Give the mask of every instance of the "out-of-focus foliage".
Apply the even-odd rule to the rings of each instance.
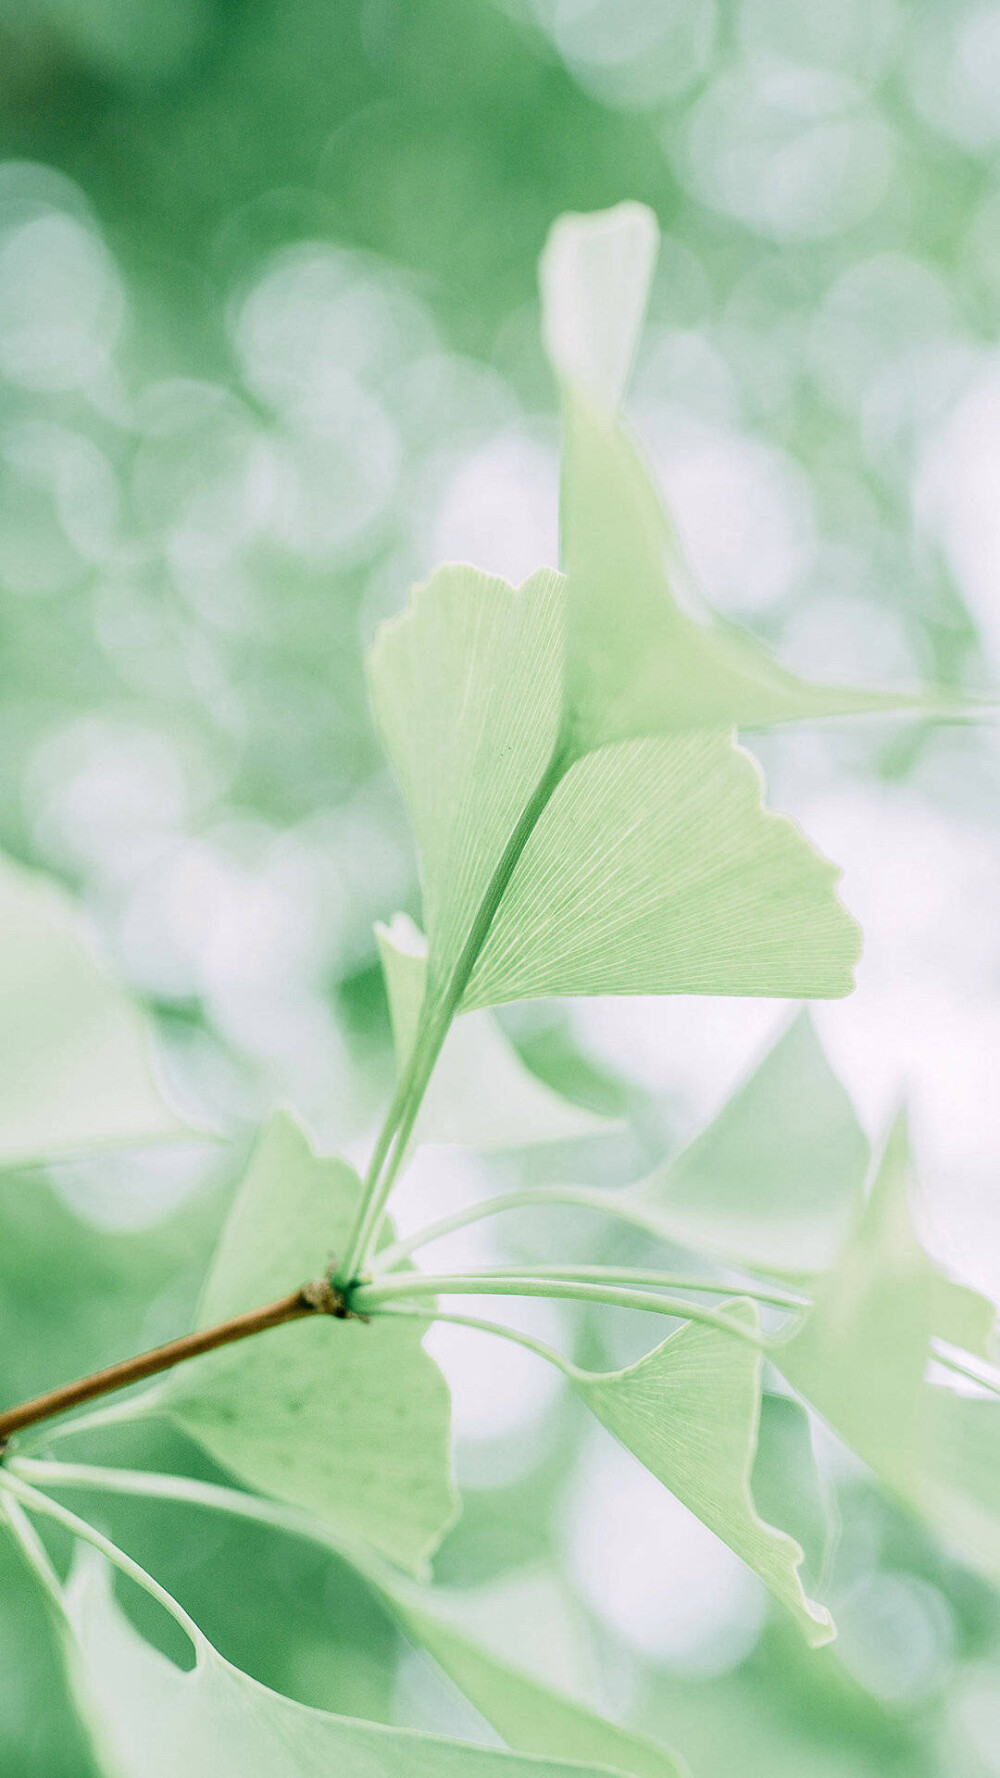
[[[282,1097],[338,1144],[364,1131],[390,1077],[390,1039],[371,922],[417,900],[414,861],[365,706],[361,643],[441,556],[468,558],[515,581],[555,554],[555,394],[538,346],[534,261],[555,214],[640,197],[667,232],[632,403],[696,569],[717,604],[818,677],[984,683],[997,671],[1000,252],[1000,25],[989,6],[763,0],[530,0],[352,4],[9,0],[0,12],[0,841],[81,892],[113,958],[149,1002],[191,1121],[237,1132]],[[685,1753],[701,1776],[987,1778],[998,1771],[1000,1621],[994,1593],[825,1446],[844,1525],[828,1588],[841,1639],[814,1656],[767,1620],[755,1585],[589,1434],[529,1353],[498,1356],[485,1390],[479,1337],[443,1329],[436,1350],[454,1385],[467,1508],[438,1565],[453,1584],[488,1595],[496,1621],[524,1621],[510,1581],[526,1563],[563,1565],[566,1661],[582,1690]],[[809,830],[847,866],[846,897],[869,937],[858,996],[821,1026],[873,1131],[905,1067],[926,1149],[937,1247],[978,1284],[989,1283],[997,1127],[996,752],[992,736],[911,726],[769,744],[777,805],[813,814]],[[97,1176],[82,1163],[2,1181],[2,1390],[11,1400],[184,1327],[217,1218],[202,1154],[138,1152]],[[344,1567],[232,1528],[115,1505],[114,1527],[184,1600],[226,1655],[278,1689],[329,1709],[468,1732],[462,1705],[407,1654]],[[548,1079],[588,1081],[638,1113],[639,1137],[608,1142],[594,1185],[647,1173],[719,1103],[770,1027],[771,1011],[677,1007],[579,1013],[566,1036],[545,1007],[510,1016],[508,1028]],[[89,1767],[64,1722],[34,1605],[15,1605],[0,1627],[0,1754],[16,1778],[83,1778]],[[537,1310],[535,1333],[572,1333],[594,1369],[631,1364],[649,1330]],[[584,1257],[639,1263],[649,1245],[573,1210],[536,1214]],[[403,1189],[444,1211],[481,1190],[482,1165],[440,1155]],[[124,1456],[179,1467],[175,1436],[141,1427],[121,1433]],[[457,1256],[520,1258],[531,1236],[489,1230]]]

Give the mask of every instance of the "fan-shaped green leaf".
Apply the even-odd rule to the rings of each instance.
[[[722,735],[704,733],[623,743],[588,756],[572,767],[555,792],[525,848],[469,981],[463,1005],[468,1008],[542,995],[677,993],[826,997],[849,993],[859,946],[858,928],[834,895],[835,869],[814,851],[792,822],[762,808],[762,779],[754,761]]]
[[[1000,1586],[1000,1401],[956,1393],[953,1389],[931,1384],[925,1385],[923,1458],[918,1477],[908,1489],[909,1500],[966,1561]]]
[[[683,1769],[675,1757],[645,1738],[613,1724],[573,1699],[556,1691],[523,1668],[497,1656],[476,1636],[470,1634],[461,1621],[460,1602],[438,1588],[417,1588],[387,1576],[378,1582],[381,1592],[415,1643],[424,1648],[509,1745],[521,1752],[558,1759],[598,1760],[630,1778],[681,1778]]]
[[[904,1118],[899,1117],[891,1132],[869,1197],[836,1265],[820,1284],[815,1307],[793,1337],[774,1343],[771,1356],[790,1382],[876,1472],[910,1500],[919,1505],[932,1399],[924,1384],[933,1335],[949,1340],[972,1335],[977,1352],[986,1347],[995,1312],[984,1298],[949,1279],[924,1251],[913,1224],[909,1200],[913,1172]]]
[[[195,1644],[196,1665],[185,1673],[150,1646],[130,1625],[114,1601],[101,1558],[78,1569],[69,1592],[68,1608],[79,1646],[80,1686],[115,1778],[178,1778],[178,1774],[211,1774],[211,1778],[361,1778],[570,1778],[587,1772],[613,1778],[609,1767],[532,1758],[335,1715],[302,1705],[263,1686],[225,1661],[193,1624],[185,1624]]]
[[[414,592],[408,610],[381,627],[368,660],[372,698],[387,750],[401,780],[415,831],[421,863],[430,994],[439,991],[456,960],[498,862],[554,751],[560,720],[562,582],[557,574],[541,570],[519,589],[467,566],[445,566]]]
[[[97,1146],[180,1139],[191,1136],[164,1100],[152,1070],[149,1031],[136,1006],[105,970],[77,907],[66,893],[49,880],[0,857],[0,1164],[8,1165]]]
[[[821,1582],[826,1575],[837,1528],[834,1496],[816,1464],[809,1416],[802,1404],[790,1395],[767,1392],[762,1395],[758,1443],[752,1471],[751,1490],[758,1513],[768,1523],[780,1526],[796,1539],[804,1551],[804,1573],[814,1584]]]
[[[655,216],[647,206],[627,201],[606,211],[583,215],[567,212],[552,225],[540,263],[539,276],[543,301],[543,337],[547,356],[561,381],[586,392],[599,405],[612,412],[622,400],[644,319],[650,284],[659,247],[659,233]]]
[[[751,1491],[751,1475],[757,1443],[761,1393],[761,1355],[753,1346],[711,1326],[690,1322],[633,1366],[612,1374],[572,1373],[571,1380],[592,1411],[645,1466],[748,1564],[796,1619],[810,1643],[819,1646],[835,1634],[829,1612],[805,1596],[799,1573],[804,1551],[794,1539],[760,1518]],[[757,1329],[755,1305],[739,1298],[723,1306],[727,1315]]]
[[[754,1072],[683,1151],[635,1185],[613,1195],[613,1209],[658,1236],[772,1272],[803,1274],[824,1270],[835,1259],[861,1207],[870,1148],[847,1094],[831,1069],[807,1012],[796,1017]]]
[[[651,212],[631,203],[608,212],[559,218],[540,262],[544,335],[551,362],[563,385],[564,435],[562,530],[568,591],[565,730],[577,755],[613,741],[703,727],[760,726],[782,721],[912,706],[910,697],[810,684],[781,669],[755,640],[696,608],[686,571],[654,483],[616,413],[639,331],[657,227]]]
[[[463,1144],[488,1149],[576,1139],[614,1129],[613,1121],[576,1106],[545,1085],[524,1065],[489,1011],[460,1014],[449,1031],[421,1107],[415,1131],[416,1141]],[[388,991],[398,1065],[404,1068],[417,1033],[426,984],[426,940],[406,915],[396,915],[390,926],[375,927]]]
[[[169,1412],[221,1462],[259,1490],[309,1509],[346,1535],[363,1538],[392,1559],[419,1572],[456,1513],[456,1499],[451,1474],[448,1389],[436,1365],[423,1349],[419,1325],[386,1317],[365,1325],[318,1315],[211,1353],[181,1367],[141,1402]],[[200,1307],[199,1325],[211,1324],[278,1297],[323,1273],[350,1226],[361,1188],[355,1172],[342,1160],[317,1158],[292,1116],[280,1112],[265,1126],[222,1238]]]

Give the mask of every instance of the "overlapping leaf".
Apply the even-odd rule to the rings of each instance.
[[[254,1487],[308,1509],[346,1535],[362,1538],[403,1566],[419,1571],[456,1513],[449,1440],[449,1397],[444,1378],[422,1346],[420,1325],[386,1316],[367,1325],[318,1315],[206,1355],[179,1368],[145,1401],[170,1413],[217,1458]],[[201,1304],[198,1324],[207,1325],[262,1304],[322,1275],[349,1228],[361,1185],[344,1161],[317,1158],[290,1114],[273,1116],[258,1144],[220,1245]]]
[[[524,1065],[490,1013],[484,1010],[460,1015],[450,1029],[422,1104],[414,1135],[417,1142],[454,1143],[489,1149],[577,1139],[615,1128],[612,1121],[576,1106],[546,1086]],[[397,914],[390,926],[378,926],[376,930],[390,1004],[397,1059],[401,1070],[408,1060],[417,1032],[426,983],[426,941],[408,917]]]
[[[857,929],[834,895],[835,872],[787,820],[762,809],[759,770],[726,736],[702,731],[608,747],[577,762],[563,778],[526,845],[464,996],[466,1010],[546,994],[681,992],[817,996],[846,994],[858,951]],[[544,767],[559,725],[559,625],[563,586],[558,576],[537,576],[518,592],[470,569],[446,569],[417,593],[412,610],[383,629],[372,660],[372,686],[384,733],[407,792],[420,846],[430,947],[430,994],[454,965],[496,863]]]
[[[804,1274],[826,1270],[842,1246],[862,1207],[869,1146],[847,1093],[832,1071],[807,1013],[799,1014],[752,1074],[726,1103],[712,1122],[680,1153],[637,1184],[605,1198],[609,1208],[661,1237],[772,1272]]]
[[[503,851],[553,752],[560,724],[562,582],[556,574],[541,570],[519,589],[468,566],[445,566],[414,591],[408,610],[381,627],[368,660],[372,698],[386,747],[402,783],[418,843],[429,946],[429,991],[436,994],[451,970]]]
[[[657,490],[617,412],[641,323],[657,227],[651,213],[632,203],[608,212],[561,218],[553,230],[541,263],[543,329],[550,358],[562,384],[564,420],[562,535],[568,580],[566,635],[566,727],[577,754],[622,739],[702,727],[761,726],[789,720],[912,706],[912,697],[810,684],[781,669],[757,641],[693,607],[691,589]]]
[[[420,852],[429,947],[428,1006],[442,998],[482,910],[503,896],[465,995],[466,1010],[537,994],[676,992],[825,996],[849,991],[857,933],[833,894],[834,873],[790,823],[764,812],[759,775],[728,737],[734,724],[897,707],[896,697],[812,687],[781,671],[752,639],[687,614],[674,596],[663,507],[615,413],[641,318],[651,247],[651,218],[634,205],[598,218],[563,218],[542,263],[546,339],[564,388],[566,416],[563,523],[569,580],[542,570],[519,589],[465,566],[444,567],[414,593],[411,609],[382,629],[371,655],[371,687],[377,718],[409,803]]]
[[[68,895],[49,880],[0,857],[0,1164],[6,1165],[111,1144],[142,1143],[181,1138],[189,1134],[162,1095],[152,1068],[149,1031],[137,1008],[102,966],[80,913]]]
[[[674,1756],[645,1738],[608,1721],[581,1703],[554,1690],[521,1665],[498,1657],[479,1637],[469,1633],[449,1596],[440,1589],[407,1585],[385,1574],[375,1578],[381,1593],[415,1643],[431,1654],[435,1661],[512,1748],[544,1758],[602,1762],[630,1778],[682,1778],[682,1768]]]
[[[571,1372],[571,1381],[592,1411],[645,1466],[748,1564],[796,1619],[810,1643],[819,1646],[835,1633],[827,1610],[806,1597],[799,1574],[804,1552],[794,1538],[760,1518],[750,1487],[757,1442],[761,1393],[761,1355],[753,1346],[720,1329],[690,1321],[635,1365],[614,1373]],[[723,1306],[727,1317],[757,1331],[755,1305],[739,1298]]]
[[[79,1648],[80,1687],[114,1778],[177,1778],[178,1773],[212,1774],[212,1778],[328,1778],[332,1772],[364,1778],[570,1778],[587,1773],[614,1778],[609,1766],[533,1758],[335,1715],[302,1705],[263,1686],[225,1661],[189,1620],[185,1626],[195,1645],[196,1665],[185,1673],[150,1646],[130,1625],[114,1601],[103,1561],[81,1566],[70,1590],[68,1605]]]
[[[833,893],[837,871],[814,851],[791,822],[762,808],[760,773],[751,757],[717,734],[699,733],[629,742],[590,754],[571,769],[550,801],[524,851],[469,982],[464,1004],[470,1008],[541,995],[671,993],[835,997],[849,992],[860,946],[857,927]]]
[[[948,1472],[952,1490],[957,1486],[959,1458],[942,1465],[939,1445],[942,1427],[950,1417],[962,1422],[962,1409],[949,1407],[949,1392],[928,1387],[925,1378],[933,1337],[967,1339],[973,1352],[985,1351],[996,1312],[983,1296],[949,1279],[922,1248],[913,1224],[909,1200],[913,1170],[903,1118],[894,1125],[869,1197],[836,1266],[820,1283],[815,1306],[795,1335],[775,1343],[771,1354],[785,1376],[877,1474],[920,1510],[925,1506],[927,1477]],[[971,1424],[993,1425],[990,1416],[971,1415]],[[968,1449],[977,1450],[975,1435]]]

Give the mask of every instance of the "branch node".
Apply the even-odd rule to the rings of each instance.
[[[300,1294],[303,1301],[317,1313],[328,1315],[340,1320],[357,1319],[367,1323],[369,1318],[351,1309],[349,1301],[350,1287],[345,1288],[335,1283],[332,1266],[330,1271],[303,1286]]]

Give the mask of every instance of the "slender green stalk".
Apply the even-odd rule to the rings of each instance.
[[[552,1205],[563,1205],[584,1208],[599,1212],[606,1211],[603,1195],[586,1187],[567,1185],[551,1185],[534,1187],[503,1193],[468,1206],[439,1219],[381,1249],[372,1259],[370,1275],[375,1278],[395,1269],[404,1259],[431,1242],[485,1218],[515,1209]]]
[[[94,1527],[12,1473],[9,1467],[0,1467],[0,1489],[14,1496],[29,1512],[47,1517],[60,1524],[74,1536],[92,1545],[123,1573],[141,1587],[168,1612],[188,1635],[197,1648],[201,1640],[201,1634],[196,1625],[175,1599],[143,1568]]]
[[[227,1513],[315,1542],[354,1559],[353,1545],[338,1536],[326,1523],[299,1509],[231,1487],[165,1473],[16,1457],[7,1461],[6,1473],[37,1487],[89,1491],[165,1500]]]
[[[696,1293],[723,1296],[741,1295],[762,1304],[793,1311],[803,1311],[812,1306],[809,1299],[779,1289],[735,1286],[702,1277],[666,1273],[653,1269],[619,1267],[596,1264],[554,1265],[546,1263],[501,1267],[485,1267],[476,1272],[477,1277],[490,1280],[520,1278],[626,1287],[692,1291]]]
[[[510,1274],[429,1275],[407,1274],[359,1287],[352,1295],[352,1304],[360,1314],[380,1308],[384,1302],[421,1294],[439,1295],[476,1294],[579,1300],[667,1315],[708,1324],[758,1348],[763,1344],[753,1331],[717,1312],[665,1294],[590,1283],[577,1279],[560,1279],[549,1275],[531,1276],[523,1272]]]
[[[380,1133],[366,1176],[358,1214],[337,1276],[343,1288],[352,1284],[364,1265],[382,1213],[404,1157],[431,1074],[495,916],[527,842],[572,760],[559,742],[517,822],[490,879],[459,956],[443,989],[436,995],[432,987],[422,1015],[422,1027]]]
[[[133,1424],[139,1420],[157,1415],[161,1410],[162,1386],[154,1384],[150,1389],[109,1403],[102,1407],[52,1423],[48,1421],[42,1421],[16,1435],[18,1452],[22,1453],[42,1446],[47,1447],[68,1437],[101,1430],[113,1425]]]
[[[994,1369],[992,1376],[986,1376],[972,1366],[959,1360],[941,1348],[940,1342],[934,1341],[932,1345],[932,1354],[934,1361],[949,1369],[954,1373],[1000,1397],[1000,1378]]]
[[[810,1298],[775,1287],[741,1284],[737,1287],[705,1278],[665,1274],[655,1271],[587,1265],[569,1267],[529,1265],[503,1269],[485,1268],[481,1276],[501,1276],[508,1272],[524,1276],[591,1279],[598,1282],[655,1285],[717,1295],[740,1294],[759,1302],[787,1309],[805,1309],[811,1306]],[[381,1250],[371,1266],[369,1277],[374,1284],[396,1269],[402,1260],[425,1245],[491,1215],[541,1204],[579,1204],[603,1211],[604,1203],[589,1204],[583,1194],[587,1188],[555,1186],[529,1188],[488,1199],[442,1218],[409,1237]]]
[[[569,1376],[581,1374],[574,1365],[554,1348],[536,1338],[504,1324],[460,1313],[428,1308],[423,1310],[415,1305],[393,1303],[379,1312],[386,1317],[399,1317],[420,1320],[430,1325],[441,1322],[491,1334],[523,1347]]]
[[[58,1607],[62,1609],[62,1590],[59,1579],[41,1540],[25,1514],[19,1502],[9,1495],[4,1495],[0,1490],[0,1516],[8,1522],[22,1550],[23,1555],[48,1595]]]

